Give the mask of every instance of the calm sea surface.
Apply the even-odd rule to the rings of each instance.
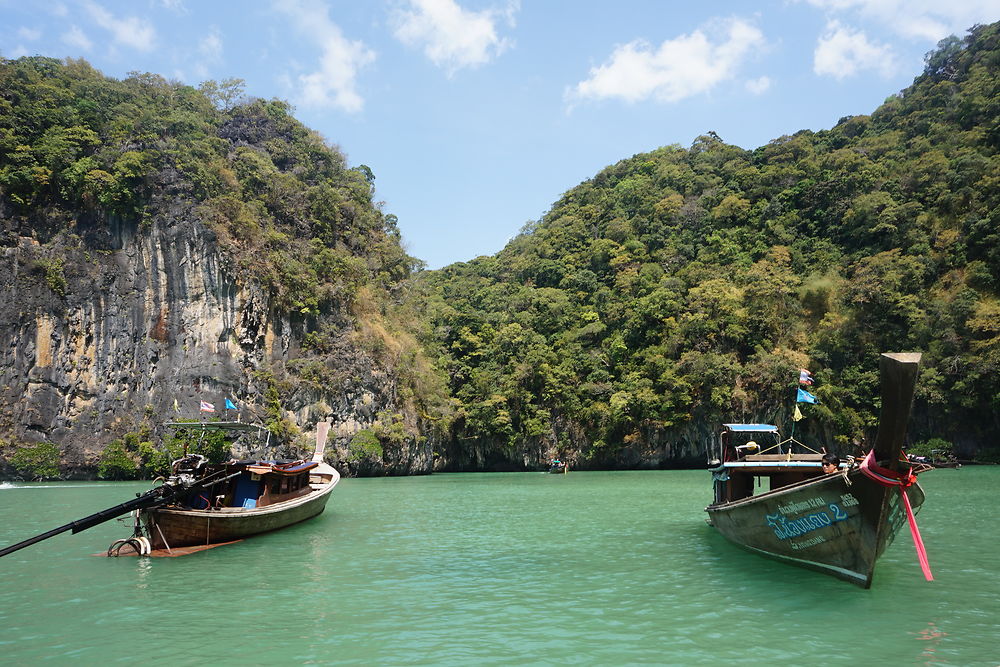
[[[0,664],[271,665],[300,664],[468,664],[692,665],[721,663],[783,665],[1000,665],[1000,523],[997,499],[1000,467],[966,467],[921,475],[928,499],[918,518],[936,580],[925,583],[907,530],[880,560],[873,589],[866,591],[829,577],[759,558],[730,545],[705,524],[703,508],[711,496],[707,471],[447,474],[418,478],[343,479],[323,516],[287,530],[181,558],[93,558],[130,529],[114,521],[73,536],[68,533],[0,559]],[[126,500],[147,487],[144,483],[4,484],[0,484],[0,547]]]

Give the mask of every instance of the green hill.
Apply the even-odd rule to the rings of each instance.
[[[925,352],[910,436],[923,448],[953,446],[959,455],[996,459],[1000,420],[1000,23],[942,41],[912,85],[867,116],[849,116],[827,131],[800,131],[748,152],[708,132],[689,147],[669,146],[623,160],[569,191],[497,255],[426,272],[401,247],[396,218],[373,201],[373,173],[366,167],[349,168],[340,150],[295,120],[287,102],[244,98],[240,81],[207,82],[197,89],[145,73],[112,80],[82,62],[35,57],[0,62],[0,477],[154,475],[164,456],[152,447],[164,419],[199,416],[199,403],[233,401],[240,416],[270,425],[276,455],[303,454],[318,420],[332,423],[331,460],[349,474],[403,474],[447,470],[525,469],[558,455],[577,467],[646,467],[700,464],[721,421],[772,421],[789,431],[800,367],[813,372],[819,405],[805,405],[796,438],[852,454],[871,439],[877,411],[877,354],[885,350]]]
[[[832,130],[796,132],[751,151],[727,144],[711,132],[688,147],[670,146],[623,160],[564,194],[541,220],[527,227],[502,252],[423,275],[439,360],[448,372],[457,410],[452,439],[441,465],[457,468],[529,465],[554,454],[585,466],[653,466],[700,462],[719,422],[774,420],[788,431],[800,367],[814,373],[819,404],[802,407],[807,417],[795,427],[799,439],[852,453],[870,437],[877,413],[877,354],[885,350],[925,352],[911,432],[914,440],[945,439],[964,454],[995,446],[1000,428],[1000,162],[1000,23],[942,41],[910,88],[889,98],[873,114],[842,118]]]

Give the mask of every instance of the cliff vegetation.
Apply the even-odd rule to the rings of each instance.
[[[943,440],[964,456],[996,446],[1000,425],[1000,82],[1000,25],[994,23],[942,41],[912,85],[868,115],[845,117],[829,130],[796,132],[749,151],[729,144],[711,131],[688,147],[668,146],[618,162],[563,195],[542,219],[529,225],[500,253],[423,275],[438,357],[448,370],[451,392],[458,405],[449,460],[456,468],[525,463],[555,455],[583,466],[665,466],[700,463],[719,422],[771,421],[790,431],[800,367],[812,371],[818,404],[800,406],[806,418],[794,426],[797,438],[852,454],[873,436],[878,396],[877,355],[885,350],[925,352],[911,431],[914,441]]]
[[[396,296],[420,264],[402,250],[396,218],[373,201],[374,176],[368,167],[349,168],[341,151],[294,119],[287,102],[245,98],[240,80],[209,81],[197,89],[150,74],[133,73],[123,81],[105,77],[83,61],[32,57],[0,61],[0,287],[2,291],[0,372],[2,455],[8,475],[51,476],[54,448],[62,474],[128,477],[163,467],[162,457],[142,445],[163,420],[198,417],[202,400],[216,406],[212,415],[236,418],[266,422],[278,453],[310,452],[312,427],[320,419],[334,423],[332,457],[357,471],[428,472],[431,464],[430,442],[447,407],[446,389],[427,363]],[[362,428],[391,434],[379,459],[350,449],[353,436]]]
[[[295,120],[287,102],[244,97],[240,80],[210,81],[195,88],[139,72],[117,81],[80,62],[31,57],[0,61],[0,474],[19,477],[96,476],[112,479],[155,475],[185,443],[215,457],[256,445],[166,436],[162,421],[197,418],[202,400],[215,404],[215,415],[264,422],[272,433],[271,455],[307,453],[316,422],[332,423],[330,460],[348,474],[408,474],[444,470],[532,469],[552,457],[593,468],[701,465],[719,422],[772,421],[807,443],[853,454],[872,438],[878,409],[878,353],[915,350],[925,353],[910,433],[915,448],[953,449],[959,457],[1000,458],[1000,78],[1000,23],[941,41],[912,85],[867,115],[844,117],[830,130],[797,132],[748,151],[713,133],[624,159],[568,191],[497,254],[429,272],[402,250],[397,219],[374,200],[374,174],[365,166],[350,168],[341,150]],[[801,368],[812,372],[817,405],[799,405],[806,419],[791,422]]]

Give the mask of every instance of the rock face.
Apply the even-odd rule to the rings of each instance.
[[[645,435],[646,446],[617,442],[610,446],[596,446],[588,440],[581,428],[567,420],[559,420],[553,426],[552,437],[520,443],[516,448],[502,442],[485,438],[469,439],[451,439],[440,443],[438,455],[434,461],[436,471],[459,472],[484,471],[504,472],[509,471],[525,471],[547,469],[552,458],[558,458],[567,462],[572,470],[591,470],[704,468],[716,434],[711,426],[699,423],[668,430],[648,429]]]
[[[110,440],[135,429],[144,421],[154,426],[176,417],[198,417],[202,400],[215,405],[217,415],[256,421],[264,419],[264,396],[270,382],[287,386],[278,394],[286,417],[303,432],[289,449],[301,454],[311,451],[311,436],[317,421],[330,421],[333,427],[326,457],[349,473],[347,445],[355,432],[371,425],[380,411],[393,408],[395,377],[353,344],[345,327],[338,356],[340,385],[309,388],[286,373],[286,364],[300,354],[306,322],[274,312],[266,291],[257,284],[240,282],[217,247],[213,232],[198,219],[193,204],[168,200],[171,188],[165,187],[152,219],[138,223],[116,219],[81,219],[67,225],[70,230],[42,240],[25,235],[26,223],[1,214],[4,224],[0,278],[0,433],[10,442],[54,441],[62,451],[61,472],[70,477],[94,477],[96,457]],[[431,443],[417,445],[412,439],[366,467],[371,474],[407,474],[431,471]],[[222,413],[228,398],[239,410]]]

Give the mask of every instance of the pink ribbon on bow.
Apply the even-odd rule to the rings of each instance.
[[[926,550],[923,543],[908,496],[904,490],[916,482],[916,477],[911,468],[905,473],[899,473],[877,465],[874,458],[874,450],[870,450],[861,465],[861,472],[866,476],[882,486],[898,486],[907,515],[908,522],[920,565],[926,580],[933,581]]]

